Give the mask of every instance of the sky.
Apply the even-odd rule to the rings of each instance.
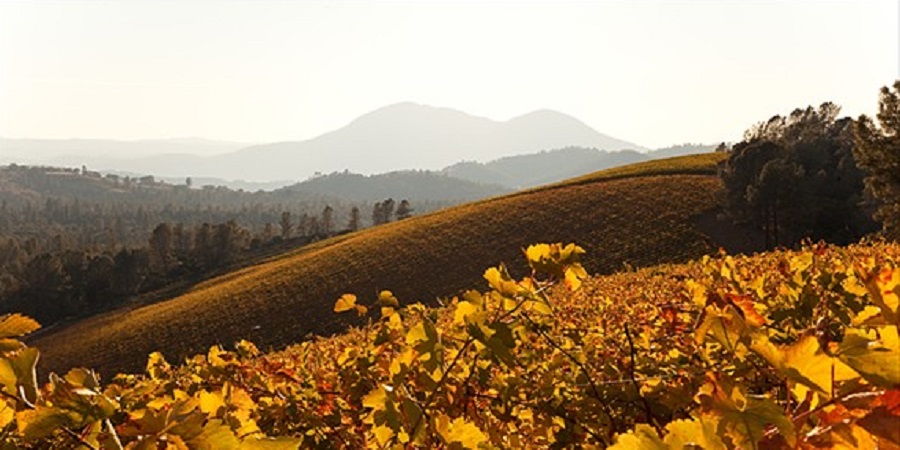
[[[544,107],[572,115],[602,133],[650,147],[738,140],[751,124],[799,107],[831,101],[841,105],[845,115],[873,114],[877,109],[878,89],[900,77],[898,1],[683,1],[353,1],[20,1],[0,0],[0,136],[23,138],[84,138],[147,139],[193,137],[256,143],[307,139],[346,125],[356,117],[386,105],[405,101],[450,108],[501,121]]]

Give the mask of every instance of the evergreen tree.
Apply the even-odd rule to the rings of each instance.
[[[413,211],[408,200],[404,199],[403,198],[397,207],[395,215],[398,221],[404,219],[411,217]]]
[[[350,219],[348,225],[348,230],[352,231],[356,231],[360,229],[360,212],[359,207],[353,206],[350,212]]]
[[[877,118],[880,126],[876,126],[873,120],[863,114],[856,123],[855,134],[857,143],[854,154],[860,166],[868,172],[865,182],[867,192],[875,202],[876,209],[875,218],[882,222],[882,230],[889,239],[900,240],[900,79],[894,83],[893,91],[887,87],[881,88]]]
[[[288,211],[284,211],[281,215],[280,225],[281,229],[281,235],[282,239],[288,239],[291,237],[293,230],[293,225],[291,219],[291,213]]]
[[[322,212],[321,227],[321,232],[327,235],[333,234],[334,228],[333,208],[329,205],[326,205]]]

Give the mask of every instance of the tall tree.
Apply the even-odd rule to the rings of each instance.
[[[881,89],[879,101],[878,126],[869,117],[862,115],[856,123],[855,134],[857,145],[853,153],[860,165],[868,172],[865,182],[867,192],[875,202],[876,207],[875,218],[881,222],[884,235],[889,239],[900,240],[900,79],[894,83],[892,90],[885,86]]]
[[[149,250],[151,270],[159,274],[166,274],[170,267],[174,246],[174,234],[171,226],[167,223],[160,223],[153,231],[149,240]]]
[[[391,221],[392,217],[394,214],[395,202],[392,198],[388,198],[388,199],[382,202],[382,217],[383,223],[387,223]]]
[[[280,225],[281,229],[281,235],[282,239],[288,239],[291,237],[293,230],[293,225],[291,219],[291,213],[288,211],[284,211],[281,215]]]
[[[350,218],[348,224],[348,230],[352,231],[356,231],[360,229],[360,220],[361,220],[359,207],[353,206],[350,212]]]
[[[326,205],[322,212],[321,221],[321,232],[327,235],[333,234],[334,228],[334,214],[333,209],[330,205]]]
[[[395,215],[398,221],[404,219],[411,217],[413,209],[410,205],[409,201],[403,198],[397,207]]]

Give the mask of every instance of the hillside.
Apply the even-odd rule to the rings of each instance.
[[[533,187],[544,184],[557,182],[607,169],[645,161],[713,152],[716,146],[686,144],[644,152],[639,152],[627,149],[610,151],[581,147],[569,147],[504,157],[487,162],[465,161],[444,168],[442,172],[454,177],[481,183],[494,183],[517,189]]]
[[[484,183],[491,182],[518,189],[527,188],[558,181],[618,166],[649,160],[647,155],[631,150],[605,151],[580,147],[569,147],[524,155],[510,156],[487,162],[467,161],[458,163],[441,170],[446,174],[457,178]]]
[[[610,273],[626,265],[640,266],[687,260],[717,248],[692,222],[690,218],[714,209],[719,180],[713,175],[717,154],[663,160],[594,174],[571,182],[464,205],[324,241],[199,285],[179,298],[131,311],[121,311],[94,318],[42,336],[33,342],[44,351],[43,367],[57,370],[75,364],[97,367],[107,373],[120,370],[136,370],[143,366],[145,353],[162,349],[168,357],[177,359],[217,343],[227,344],[246,337],[262,345],[280,347],[308,335],[341,331],[354,321],[331,314],[331,302],[346,291],[366,296],[383,289],[393,289],[401,299],[429,301],[480,284],[481,268],[508,261],[512,270],[521,271],[519,251],[531,242],[574,241],[589,250],[585,265],[590,272]]]
[[[375,202],[389,198],[400,199],[409,199],[415,203],[431,201],[446,202],[456,202],[476,200],[507,193],[513,190],[490,180],[480,181],[470,181],[438,172],[428,171],[397,171],[374,175],[364,175],[346,172],[339,172],[320,176],[276,190],[274,194],[288,195],[292,193],[325,195],[338,197],[350,201]]]

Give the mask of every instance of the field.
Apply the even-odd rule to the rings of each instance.
[[[704,155],[657,161],[602,172],[568,182],[465,205],[323,241],[204,283],[177,298],[132,310],[118,311],[86,320],[39,337],[30,343],[43,350],[42,369],[60,371],[76,365],[94,367],[106,374],[142,369],[147,353],[159,350],[174,362],[216,344],[229,345],[245,337],[266,348],[281,348],[312,334],[329,334],[363,323],[358,319],[334,315],[330,310],[335,299],[347,292],[368,298],[383,289],[392,289],[403,301],[420,301],[433,304],[435,298],[452,296],[464,289],[480,286],[482,268],[506,262],[513,273],[525,272],[520,251],[533,242],[573,241],[587,249],[584,265],[591,273],[611,273],[630,265],[636,267],[689,260],[715,250],[719,243],[712,242],[692,224],[691,218],[714,209],[719,183],[713,172],[722,155]]]

